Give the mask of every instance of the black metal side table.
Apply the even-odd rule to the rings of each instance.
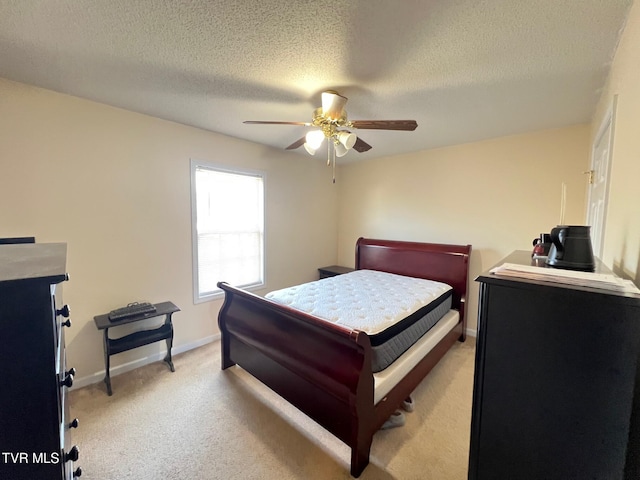
[[[98,330],[104,330],[104,344],[105,374],[104,381],[106,385],[108,395],[112,396],[112,391],[110,375],[110,356],[158,341],[166,340],[167,348],[167,354],[163,360],[167,363],[171,371],[175,371],[171,355],[173,336],[172,314],[181,310],[171,302],[155,303],[156,311],[148,313],[136,315],[113,321],[109,320],[108,313],[93,317]],[[136,322],[150,318],[159,317],[165,315],[165,323],[157,328],[135,332],[120,338],[115,339],[109,338],[108,332],[110,328]]]

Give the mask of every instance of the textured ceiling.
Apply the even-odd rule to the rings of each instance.
[[[589,121],[603,86],[631,0],[281,0],[194,1],[129,0],[0,0],[0,77],[26,83],[283,149],[306,132],[305,126],[243,125],[242,120],[310,121],[313,109],[320,105],[320,92],[332,88],[349,98],[346,108],[351,120],[415,119],[419,126],[413,133],[358,129],[357,134],[374,148],[366,153],[351,152],[338,161],[362,160],[535,130],[560,127]]]

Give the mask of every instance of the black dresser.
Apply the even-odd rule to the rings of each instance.
[[[73,465],[79,454],[78,448],[71,443],[71,429],[78,426],[78,420],[69,418],[68,389],[72,384],[75,370],[66,366],[64,332],[70,325],[68,305],[61,305],[56,295],[58,284],[67,280],[66,265],[66,243],[35,244],[0,245],[0,369],[3,385],[0,391],[0,478],[16,480],[37,480],[72,479],[81,475],[81,470]]]
[[[479,313],[470,448],[469,479],[550,480],[639,479],[640,472],[640,295],[618,293],[590,288],[500,276],[486,272],[476,279],[480,284]],[[530,251],[517,251],[499,263],[532,264]],[[596,272],[611,273],[599,261]]]

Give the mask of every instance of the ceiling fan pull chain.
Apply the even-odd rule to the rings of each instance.
[[[333,153],[332,152],[333,171],[333,176],[332,183],[335,184],[336,182],[335,167],[336,169],[336,157],[335,144],[334,144],[332,149],[331,149]]]
[[[328,147],[327,150],[328,154],[327,159],[327,166],[330,166],[331,162],[331,143],[330,138],[329,141],[327,143]]]

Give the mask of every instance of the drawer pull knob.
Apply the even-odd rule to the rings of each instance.
[[[65,386],[69,388],[71,388],[72,387],[74,378],[72,374],[67,374],[64,379],[60,382],[61,386]]]
[[[56,311],[56,315],[61,315],[66,318],[68,318],[70,314],[70,310],[68,305],[66,303],[61,309],[57,309]]]
[[[60,324],[64,327],[71,327],[71,321],[68,319]]]
[[[79,424],[79,421],[76,417],[74,420],[69,423],[69,428],[78,428]]]
[[[65,462],[70,461],[68,460],[74,461],[74,462],[78,460],[79,456],[79,451],[78,447],[74,445],[70,450],[69,452],[65,454]]]
[[[82,469],[79,467],[74,471],[73,476],[75,478],[80,477],[82,474]]]

